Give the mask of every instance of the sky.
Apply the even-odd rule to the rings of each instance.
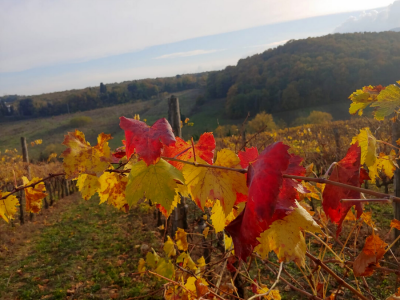
[[[386,0],[346,0],[197,0],[58,0],[0,0],[0,96],[8,94],[30,95],[96,86],[101,82],[111,83],[144,78],[151,78],[222,69],[228,65],[235,65],[239,59],[276,47],[290,40],[323,35],[335,32],[380,31],[400,27],[400,1]]]

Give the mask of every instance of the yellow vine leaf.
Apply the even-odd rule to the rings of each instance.
[[[184,252],[182,252],[178,257],[176,261],[178,263],[183,263],[183,268],[186,268],[186,266],[191,269],[191,270],[196,271],[197,269],[196,265],[188,253]]]
[[[186,251],[187,251],[188,247],[187,236],[187,234],[183,229],[179,228],[178,229],[176,232],[175,237],[176,244],[179,250]]]
[[[146,264],[145,260],[142,258],[139,259],[138,268],[138,272],[145,272],[146,270],[145,264]],[[144,275],[143,273],[142,275]]]
[[[97,191],[100,186],[99,179],[94,175],[84,174],[80,174],[78,177],[77,182],[77,186],[84,200],[89,200]]]
[[[373,89],[372,85],[368,87],[365,87],[362,89],[357,90],[349,96],[349,98],[352,102],[349,109],[349,113],[353,115],[357,113],[357,111],[360,116],[363,114],[363,110],[371,104],[375,102],[377,98],[377,93],[371,93],[368,91]]]
[[[187,280],[185,286],[191,293],[188,293],[189,300],[190,299],[198,299],[202,297],[198,297],[197,292],[196,285],[196,278],[192,276],[189,276]],[[204,278],[200,278],[198,279],[198,283],[201,282],[204,286],[208,286],[208,284]],[[183,298],[182,298],[180,299],[185,299]]]
[[[66,175],[66,178],[74,178],[81,173],[84,173],[94,175],[99,175],[106,169],[107,169],[111,160],[111,152],[107,141],[112,138],[111,135],[102,133],[98,136],[97,140],[98,144],[93,147],[86,141],[83,133],[77,130],[74,132],[70,132],[66,135],[63,143],[62,144],[68,147],[61,155],[64,159],[63,164]]]
[[[199,258],[196,262],[197,262],[197,266],[200,267],[200,268],[205,266],[206,265],[204,257],[203,256]]]
[[[126,199],[129,206],[136,206],[139,200],[144,198],[149,199],[154,203],[159,203],[168,213],[171,210],[178,185],[178,183],[183,183],[184,179],[181,172],[161,158],[156,164],[147,165],[144,161],[140,161],[133,165],[128,178],[128,183],[126,187]]]
[[[191,299],[195,299],[198,298],[194,296],[197,296],[195,282],[196,282],[196,278],[192,276],[189,276],[185,284],[185,288],[191,292],[193,293],[188,293],[188,298]]]
[[[280,295],[279,290],[272,290],[267,296],[263,296],[264,299],[269,300],[281,300],[281,296]],[[264,294],[268,292],[269,290],[265,285],[261,285],[261,289],[257,289],[257,294]]]
[[[186,164],[182,170],[184,176],[192,198],[203,210],[205,206],[207,199],[214,200],[219,199],[226,215],[230,213],[236,200],[236,193],[240,193],[246,195],[248,194],[248,189],[246,183],[245,175],[238,172],[229,171],[211,168],[196,167],[192,165]],[[223,149],[218,152],[216,161],[214,165],[240,169],[240,159],[234,152],[228,149]],[[208,164],[199,158],[197,158],[197,163]]]
[[[174,242],[172,240],[169,236],[167,236],[167,240],[164,244],[163,249],[165,253],[168,257],[174,256],[176,255],[176,251]]]
[[[17,198],[13,195],[11,195],[6,198],[1,200],[0,201],[0,215],[7,223],[12,219],[14,219],[14,216],[17,211],[17,206],[19,206],[19,202]],[[1,198],[6,196],[10,193],[0,191],[0,196]]]
[[[205,238],[207,238],[209,231],[209,229],[211,228],[207,227],[203,230],[203,233],[201,234],[203,234]]]
[[[368,167],[374,165],[377,158],[376,153],[376,139],[372,134],[369,128],[367,127],[362,129],[361,129],[359,134],[357,136],[353,137],[351,144],[355,144],[357,141],[361,149],[361,166],[365,163]]]
[[[232,238],[226,235],[224,237],[225,250],[227,251],[231,249],[232,247],[233,249],[233,243]]]
[[[382,153],[379,156],[376,160],[374,165],[369,167],[368,166],[369,171],[369,175],[373,184],[376,180],[376,178],[379,178],[379,173],[383,171],[388,178],[392,178],[394,175],[394,171],[396,170],[396,166],[394,161],[394,157],[397,155],[393,149],[390,154],[386,155]]]
[[[46,197],[48,195],[44,192],[46,191],[45,185],[42,181],[41,183],[35,185],[35,187],[29,187],[24,189],[25,191],[26,212],[38,213],[40,210],[42,206],[42,199]],[[23,176],[22,179],[24,187],[25,186],[39,181],[42,179],[40,178],[35,177],[30,182],[27,177]]]
[[[128,178],[126,176],[122,176],[116,173],[112,172],[105,172],[100,176],[99,181],[99,186],[97,190],[100,200],[100,204],[101,204],[107,201],[108,204],[112,205],[118,209],[121,209],[127,205],[125,194],[126,187],[128,182]]]
[[[299,196],[300,200],[308,199],[311,200],[311,198],[318,199],[316,200],[321,200],[321,198],[319,194],[320,193],[316,187],[312,184],[308,182],[302,181],[302,186],[310,192],[306,193],[299,193]]]
[[[371,107],[378,107],[374,113],[375,119],[380,120],[384,120],[385,117],[390,115],[398,109],[400,105],[400,87],[396,85],[388,85],[385,89],[381,91],[377,97],[377,101],[372,104]]]
[[[372,218],[372,213],[370,212],[363,212],[361,216],[360,217],[365,223],[373,229],[375,228],[375,223]]]
[[[317,223],[313,220],[312,216],[302,207],[299,204],[291,213],[282,219],[274,221],[268,229],[262,233],[258,239],[260,243],[255,249],[264,259],[270,251],[274,251],[277,255],[280,261],[292,261],[301,266],[305,266],[305,260],[306,246],[305,239],[301,231],[301,230],[305,230],[316,233],[321,232],[321,230]]]
[[[163,276],[167,278],[172,279],[174,276],[175,270],[174,266],[171,261],[161,258],[158,262],[157,267],[154,272]]]
[[[214,205],[211,211],[211,216],[210,218],[212,222],[212,224],[216,233],[218,233],[224,230],[225,226],[225,220],[226,222],[225,214],[219,200],[217,200]]]

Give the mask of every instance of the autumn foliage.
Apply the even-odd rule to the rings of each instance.
[[[323,261],[328,254],[331,260],[356,277],[373,275],[388,252],[397,240],[389,245],[375,231],[372,218],[363,212],[364,193],[372,193],[360,187],[365,180],[374,181],[380,172],[393,177],[398,155],[396,145],[389,154],[377,154],[379,141],[374,137],[369,128],[364,128],[353,140],[345,156],[327,170],[325,178],[315,178],[313,166],[305,166],[302,157],[293,153],[290,147],[279,141],[271,144],[262,149],[242,147],[238,153],[229,148],[216,151],[216,143],[212,133],[204,133],[196,143],[175,137],[167,119],[160,119],[151,126],[136,119],[120,117],[120,127],[125,131],[125,139],[113,154],[107,142],[112,138],[110,134],[99,133],[96,146],[92,146],[87,142],[83,133],[77,130],[66,135],[63,144],[66,148],[62,155],[65,177],[75,179],[83,199],[88,200],[97,193],[101,203],[107,203],[124,212],[146,203],[155,206],[167,219],[184,198],[191,199],[203,216],[204,227],[200,233],[188,232],[179,227],[172,236],[164,235],[162,252],[150,249],[138,263],[138,274],[148,274],[166,281],[164,297],[168,299],[194,299],[238,295],[239,284],[233,281],[238,275],[251,281],[253,294],[264,294],[269,299],[280,299],[279,291],[254,280],[242,271],[240,266],[250,269],[253,260],[266,262],[272,251],[280,264],[277,282],[280,278],[283,264],[293,262],[301,270],[310,274],[309,285],[316,300],[328,297],[327,288],[329,281],[323,279],[321,268],[357,297],[364,297],[362,293],[340,279]],[[369,105],[376,107],[375,118],[387,117],[389,111],[400,105],[400,95],[397,85],[386,87],[367,87],[351,95],[352,105],[349,112],[361,112]],[[356,228],[364,223],[372,229],[372,234],[366,238],[362,249],[356,256],[344,251],[354,229],[340,241],[345,220],[354,222]],[[40,211],[42,200],[47,194],[42,178],[22,179],[26,197],[26,211],[36,213]],[[189,234],[202,236],[203,243],[207,243],[210,232],[221,242],[219,257],[199,255],[188,239]],[[12,192],[1,192],[0,215],[6,222],[12,220],[17,211],[18,201]],[[219,265],[221,276],[206,275],[211,265]],[[232,283],[221,282],[226,268],[232,274]],[[399,221],[393,220],[390,228],[400,229]],[[333,248],[333,238],[343,248],[338,251]],[[311,199],[323,200],[317,208]],[[302,287],[301,292],[306,296],[310,290]],[[393,200],[387,195],[377,193],[386,200]],[[350,262],[352,269],[344,268]],[[318,260],[311,253],[316,251]]]

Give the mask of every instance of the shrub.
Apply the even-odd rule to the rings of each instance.
[[[332,115],[328,113],[319,111],[312,111],[308,117],[300,117],[294,120],[295,121],[291,124],[294,126],[298,126],[306,124],[322,124],[327,123],[332,121],[333,119]]]
[[[271,131],[277,129],[277,125],[275,123],[271,114],[268,114],[264,112],[261,112],[256,115],[252,120],[248,122],[247,128],[250,134],[251,133],[256,133],[264,129],[264,131]]]
[[[69,123],[71,127],[81,127],[86,125],[92,122],[92,119],[90,117],[86,116],[76,116],[71,119]]]

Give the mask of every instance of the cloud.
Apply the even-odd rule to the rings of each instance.
[[[219,49],[221,50],[215,49],[213,50],[196,50],[183,52],[179,52],[168,54],[163,55],[153,58],[156,59],[177,58],[181,57],[185,57],[201,55],[213,53],[225,50],[223,49]]]
[[[81,62],[142,50],[151,46],[167,44],[185,40],[270,24],[347,11],[376,8],[376,0],[351,1],[345,0],[302,0],[300,9],[298,0],[205,0],[199,1],[177,0],[56,0],[30,0],[0,1],[0,72],[15,72],[40,67]],[[392,1],[380,0],[380,5],[387,5]]]
[[[269,48],[285,44],[285,43],[290,40],[281,40],[283,41],[279,41],[266,44],[259,45],[255,45],[244,47],[245,49],[250,48],[260,48],[269,49]]]
[[[377,10],[365,11],[361,13],[358,17],[351,17],[338,27],[335,30],[335,32],[340,33],[363,32],[367,31],[372,32],[385,31],[393,29],[400,26],[400,0],[397,0],[387,7],[381,10]]]

